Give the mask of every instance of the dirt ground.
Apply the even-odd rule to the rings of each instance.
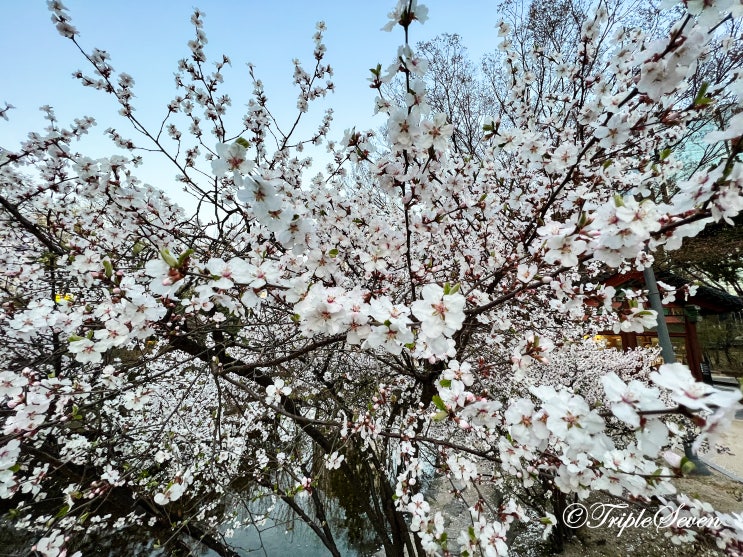
[[[721,435],[717,443],[728,448],[726,452],[709,451],[708,453],[703,455],[703,459],[721,468],[729,474],[736,477],[743,483],[743,419],[736,419],[731,425],[726,432]]]
[[[677,557],[711,557],[725,554],[712,544],[706,543],[689,544],[678,546],[670,542],[663,533],[651,528],[628,528],[618,536],[617,527],[590,529],[583,527],[561,555],[568,557],[666,557],[670,555]],[[696,476],[675,480],[677,488],[691,497],[712,503],[715,509],[725,512],[743,512],[743,484],[713,470],[710,476]]]

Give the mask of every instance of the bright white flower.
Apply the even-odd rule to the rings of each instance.
[[[182,276],[175,271],[171,267],[165,260],[159,258],[148,261],[145,265],[145,272],[154,279],[149,283],[150,291],[154,294],[166,297],[175,298],[175,292],[182,286],[184,281]]]
[[[466,387],[470,387],[474,382],[474,376],[471,371],[471,364],[464,362],[461,363],[456,360],[449,361],[448,367],[442,374],[442,378],[446,380],[454,380],[461,381]]]
[[[109,465],[106,468],[105,473],[101,474],[100,479],[106,481],[112,485],[120,485],[123,483],[120,479],[120,472]]]
[[[157,493],[154,497],[154,502],[159,505],[165,505],[180,498],[185,491],[188,485],[178,479],[178,481],[174,481],[163,493]]]
[[[348,322],[346,309],[344,308],[345,296],[345,291],[339,288],[327,288],[319,284],[315,284],[305,298],[295,306],[295,311],[301,318],[300,324],[303,334],[310,337],[320,334],[337,334],[346,328]]]
[[[275,377],[273,385],[269,385],[266,389],[266,395],[265,399],[266,403],[272,405],[279,404],[282,396],[288,396],[292,391],[291,387],[286,385],[283,379]]]
[[[613,115],[605,125],[597,128],[594,134],[596,138],[600,139],[599,145],[607,150],[611,150],[616,147],[625,143],[630,135],[631,129],[627,119],[627,115],[618,113]]]
[[[97,342],[97,350],[103,352],[112,347],[118,347],[127,343],[129,339],[130,331],[126,325],[116,320],[112,319],[107,321],[105,329],[100,329],[95,331],[94,336]]]
[[[631,332],[640,333],[657,326],[657,313],[653,310],[647,310],[642,308],[634,307],[629,309],[630,313],[621,315],[621,321],[613,325],[614,333],[625,332]]]
[[[394,10],[388,14],[389,22],[381,29],[385,31],[391,31],[395,26],[399,24],[407,26],[411,21],[416,20],[423,24],[428,18],[428,8],[422,4],[418,4],[417,0],[398,0],[398,3]]]
[[[330,470],[339,469],[345,457],[344,455],[340,454],[336,451],[329,455],[325,455],[324,459],[326,468]]]
[[[547,512],[545,517],[540,518],[539,520],[541,524],[546,525],[542,533],[542,539],[546,540],[549,536],[554,527],[558,523],[556,518],[552,513]]]
[[[248,203],[253,206],[257,216],[264,224],[273,212],[280,211],[282,207],[282,202],[281,198],[277,193],[278,181],[267,179],[257,177],[246,177],[242,183],[245,187],[237,191],[237,198],[244,203]]]
[[[23,388],[28,384],[28,380],[22,376],[10,371],[2,371],[0,374],[0,399],[3,397],[14,398],[23,392]]]
[[[664,422],[657,418],[647,418],[642,428],[635,431],[635,436],[637,440],[637,449],[644,455],[650,458],[654,458],[662,448],[668,446],[668,428]]]
[[[151,399],[151,395],[149,391],[143,388],[139,388],[134,391],[129,391],[124,394],[122,402],[125,408],[136,411],[142,410],[147,405]]]
[[[0,448],[0,470],[5,470],[10,468],[15,465],[20,454],[20,441],[17,439],[11,439],[6,445]]]
[[[397,355],[401,354],[403,347],[408,344],[413,343],[415,339],[412,332],[405,326],[398,323],[392,322],[388,325],[373,326],[363,346],[368,346],[374,348],[380,347],[380,346],[392,354]]]
[[[41,538],[35,545],[33,549],[44,557],[60,557],[63,552],[63,548],[65,541],[64,535],[57,531],[53,531],[49,536]]]
[[[713,408],[731,408],[737,405],[743,395],[739,392],[721,390],[702,382],[696,381],[693,377],[688,367],[679,363],[661,365],[659,371],[650,374],[650,379],[656,384],[671,391],[670,397],[679,404],[693,410],[705,410],[711,412]]]
[[[464,490],[478,475],[477,465],[469,459],[461,455],[452,454],[447,459],[447,464],[450,474],[450,480],[455,489],[460,490]]]
[[[421,133],[421,139],[418,146],[423,149],[427,149],[431,147],[437,152],[441,152],[446,149],[448,140],[451,136],[454,128],[452,124],[447,123],[446,115],[442,113],[437,113],[432,120],[423,120],[420,125]]]
[[[489,522],[480,529],[476,529],[476,533],[485,557],[497,557],[509,555],[507,540],[507,529],[502,523],[496,522]]]
[[[251,283],[256,277],[256,270],[254,266],[247,262],[239,258],[235,257],[226,262],[220,258],[211,258],[207,263],[206,267],[210,274],[217,277],[210,282],[210,286],[216,289],[228,289],[232,287],[234,283],[245,284]]]
[[[517,276],[518,280],[524,283],[528,283],[534,278],[538,271],[538,268],[536,264],[527,265],[523,263],[518,266],[517,271]]]
[[[223,177],[229,172],[235,172],[244,174],[248,174],[254,167],[254,163],[247,159],[247,149],[242,145],[236,142],[230,144],[220,143],[216,144],[216,150],[218,158],[213,159],[211,164],[213,173],[218,177]]]
[[[417,492],[411,499],[407,506],[408,511],[412,513],[411,530],[415,532],[420,531],[427,521],[430,510],[430,505],[425,500],[423,494]]]
[[[430,340],[442,335],[450,337],[461,327],[465,317],[464,311],[465,299],[459,292],[445,294],[443,288],[435,284],[428,284],[422,288],[423,299],[415,302],[411,305],[412,312],[420,320],[422,333]]]
[[[550,432],[559,438],[576,447],[593,445],[589,436],[604,429],[604,421],[597,412],[591,409],[583,398],[572,394],[566,388],[559,391],[545,387],[535,387],[531,389],[532,393],[544,401],[543,408],[547,416],[546,425]]]
[[[388,138],[390,143],[398,150],[411,149],[416,143],[420,135],[419,117],[418,119],[413,111],[410,114],[406,108],[398,108],[392,112],[388,121]]]
[[[607,399],[611,404],[612,413],[618,418],[635,428],[640,427],[640,417],[637,410],[656,410],[661,407],[658,389],[648,387],[639,381],[633,380],[627,385],[613,371],[601,377]]]
[[[75,355],[76,362],[84,363],[98,363],[102,361],[102,354],[106,349],[105,345],[98,344],[86,338],[83,338],[69,343],[69,352]]]

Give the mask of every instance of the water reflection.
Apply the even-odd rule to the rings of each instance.
[[[295,518],[289,506],[278,500],[267,517],[261,518],[268,508],[268,502],[253,499],[248,508],[243,506],[247,500],[235,494],[228,496],[230,503],[225,505],[226,516],[235,511],[240,522],[259,516],[259,525],[244,526],[234,531],[234,536],[226,541],[240,555],[251,555],[306,557],[323,557],[329,554],[328,550],[310,528],[301,519]],[[218,557],[218,553],[182,536],[176,539],[143,526],[117,530],[107,529],[100,532],[89,533],[71,543],[69,555],[80,550],[85,557],[90,555],[112,557],[178,557],[193,556]],[[371,528],[358,528],[364,522],[363,517],[348,515],[336,499],[326,498],[328,522],[334,534],[337,546],[342,556],[355,557],[366,557],[374,555],[379,548]],[[29,549],[40,536],[16,530],[8,521],[0,521],[0,557],[19,557],[28,554]],[[300,499],[304,508],[309,512],[308,498]]]
[[[328,555],[328,550],[310,528],[302,520],[286,518],[292,513],[283,503],[278,503],[271,516],[260,526],[251,526],[235,532],[235,536],[230,540],[240,555],[253,555],[305,557],[324,557]],[[331,527],[336,537],[335,541],[342,555],[350,557],[367,557],[375,554],[379,547],[368,537],[369,528],[366,536],[358,533],[354,536],[342,525],[346,520],[345,514],[338,504],[330,506],[336,516],[328,516]],[[205,555],[216,556],[215,552],[209,552]]]

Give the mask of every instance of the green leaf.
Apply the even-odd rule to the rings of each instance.
[[[440,381],[440,385],[444,388],[448,388],[451,387],[452,381],[449,379],[443,379]]]
[[[660,153],[659,157],[661,161],[666,159],[672,154],[672,150],[669,148],[667,148],[660,152]]]
[[[188,249],[180,255],[178,259],[177,264],[178,267],[182,267],[188,258],[194,253],[194,249]]]
[[[55,518],[62,518],[67,515],[70,509],[70,505],[64,505],[59,511],[56,515]]]
[[[248,148],[250,147],[250,142],[245,139],[241,137],[240,137],[235,140],[237,144],[247,149]]]
[[[697,94],[694,99],[694,106],[703,106],[708,104],[712,102],[712,98],[706,97],[707,92],[709,88],[709,83],[705,81],[702,84]]]
[[[104,267],[104,271],[107,278],[111,278],[113,274],[113,267],[111,263],[108,259],[104,259],[102,262]]]
[[[434,404],[439,410],[446,411],[446,406],[443,401],[439,395],[435,395],[432,397],[432,401]]]
[[[334,248],[330,250],[329,250],[328,254],[331,258],[335,258],[339,253],[338,249]]]
[[[441,421],[448,417],[448,412],[444,411],[440,411],[436,413],[435,413],[433,417],[433,420],[437,422]]]
[[[167,249],[164,248],[160,250],[160,254],[164,261],[171,267],[178,267],[178,262],[173,256]]]
[[[682,474],[687,475],[692,473],[696,468],[696,464],[686,457],[683,457],[681,461],[681,466],[680,466]]]

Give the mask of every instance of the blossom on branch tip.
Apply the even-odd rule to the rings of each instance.
[[[417,0],[398,0],[397,7],[387,15],[390,21],[381,28],[385,31],[391,31],[398,24],[406,28],[415,20],[424,23],[428,18],[428,8],[422,4],[418,4]]]
[[[427,284],[421,291],[422,299],[414,302],[411,306],[412,313],[420,320],[422,334],[429,339],[434,339],[439,336],[451,337],[455,332],[461,328],[465,318],[464,309],[466,301],[460,292],[446,293],[444,289],[436,284]]]
[[[710,412],[718,408],[723,409],[737,407],[743,395],[738,391],[725,391],[696,380],[687,366],[679,363],[663,364],[658,371],[650,374],[650,379],[656,384],[670,391],[671,398],[680,405],[692,410],[704,410]]]
[[[648,387],[640,381],[634,380],[627,384],[618,377],[613,371],[601,378],[607,399],[611,403],[610,407],[612,412],[616,417],[635,428],[640,427],[640,416],[637,411],[646,410],[658,410],[659,393],[658,389]]]
[[[246,175],[254,168],[255,163],[247,158],[247,151],[246,147],[238,142],[234,142],[229,144],[222,143],[218,143],[215,149],[217,154],[217,158],[213,159],[211,164],[214,175],[218,177],[224,177],[229,173],[236,173]]]

